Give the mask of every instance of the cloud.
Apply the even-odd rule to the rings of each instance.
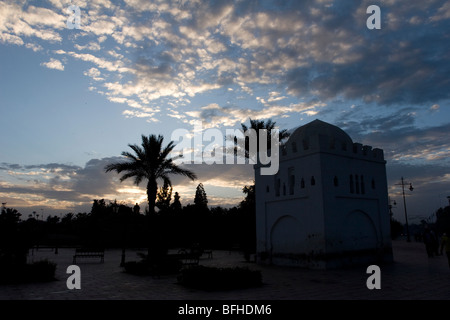
[[[53,163],[45,164],[27,165],[0,163],[0,196],[12,207],[18,208],[23,213],[30,213],[37,208],[45,208],[47,213],[69,212],[74,210],[89,211],[93,199],[101,199],[122,201],[129,204],[140,203],[146,199],[145,183],[134,187],[132,179],[119,183],[119,176],[116,172],[104,173],[106,164],[124,160],[119,156],[99,159],[91,159],[83,167],[73,165]],[[237,204],[243,199],[242,188],[245,184],[251,184],[253,179],[253,169],[251,165],[192,165],[181,165],[195,172],[199,179],[194,182],[184,177],[175,175],[171,177],[175,192],[179,191],[183,197],[184,203],[192,202],[196,185],[201,182],[210,189],[209,197],[220,199],[228,199],[224,202],[212,202],[211,205]],[[216,176],[219,169],[222,173],[220,177]]]
[[[83,46],[76,44],[74,45],[76,49],[81,50],[86,50],[97,51],[101,50],[101,47],[99,43],[93,42],[91,42]]]
[[[276,98],[269,98],[268,103],[295,97],[315,98],[325,102],[340,97],[384,104],[408,104],[434,103],[450,98],[447,90],[449,69],[448,42],[441,30],[445,30],[449,23],[449,5],[444,1],[429,3],[414,1],[406,7],[394,2],[384,2],[381,11],[385,13],[382,29],[373,33],[365,28],[366,10],[370,1],[347,3],[332,1],[290,1],[254,4],[235,1],[154,1],[128,0],[121,6],[110,1],[78,1],[83,11],[82,31],[72,39],[87,38],[85,46],[75,42],[74,47],[80,50],[100,51],[100,43],[88,40],[93,38],[103,43],[109,38],[121,47],[135,48],[137,57],[133,65],[120,60],[112,61],[101,55],[84,54],[68,51],[63,53],[92,64],[97,68],[120,74],[129,73],[137,76],[132,83],[119,82],[119,86],[134,86],[140,102],[146,104],[168,97],[178,98],[185,95],[193,97],[234,84],[251,95],[253,91],[252,84],[276,84],[286,89]],[[62,41],[61,31],[65,28],[66,14],[59,14],[69,5],[68,1],[52,0],[53,9],[7,2],[1,4],[3,13],[0,19],[0,41],[20,45],[24,44],[22,37],[36,37],[46,41]],[[116,52],[112,57],[122,59]],[[401,25],[400,21],[410,21]]]
[[[107,82],[106,77],[85,72],[86,76],[103,83],[108,98],[127,98],[144,107],[153,108],[185,97],[194,98],[222,90],[239,89],[254,106],[257,102],[253,94],[265,87],[279,95],[266,97],[260,103],[271,104],[271,112],[261,113],[255,116],[279,116],[284,108],[297,99],[327,103],[337,98],[356,99],[375,105],[424,104],[434,105],[450,97],[448,92],[450,64],[447,39],[441,31],[448,27],[448,4],[439,1],[435,4],[414,1],[406,7],[393,2],[382,3],[383,27],[377,32],[371,32],[365,26],[367,1],[357,3],[330,1],[290,1],[254,4],[236,1],[154,1],[128,0],[121,5],[107,1],[78,1],[83,12],[81,32],[69,34],[75,49],[92,51],[96,53],[82,53],[59,48],[57,52],[91,64],[93,68],[108,71],[116,80]],[[65,28],[67,1],[51,0],[52,8],[42,8],[11,3],[1,3],[4,14],[0,18],[0,42],[24,45],[24,37],[35,37],[47,42],[62,41],[61,31]],[[145,113],[152,122],[158,115],[154,113],[124,111],[126,117],[143,117]],[[317,114],[314,108],[307,110],[293,108],[292,113]],[[188,104],[189,112],[205,112],[200,106]],[[39,51],[39,47],[26,44],[30,49]],[[121,51],[133,47],[133,53]],[[290,101],[279,107],[273,104]],[[115,44],[114,50],[106,44]],[[98,93],[104,93],[99,85]]]
[[[59,54],[65,54],[71,56],[75,58],[83,61],[90,62],[96,65],[100,68],[112,72],[125,73],[129,72],[133,72],[132,70],[124,66],[124,62],[120,60],[112,61],[107,60],[107,59],[90,54],[84,53],[77,53],[72,51],[66,52],[63,50],[59,50],[54,53]]]
[[[61,61],[53,58],[51,58],[50,61],[43,63],[41,63],[41,65],[46,67],[50,69],[54,69],[62,71],[64,70],[64,66]]]
[[[23,45],[23,41],[22,37],[36,37],[44,41],[59,42],[63,39],[56,30],[60,30],[64,28],[66,19],[63,15],[60,15],[50,9],[37,7],[31,5],[25,8],[17,3],[7,1],[7,2],[0,2],[0,12],[3,12],[0,16],[0,37],[2,41],[18,45]]]
[[[437,104],[435,104],[431,106],[430,109],[431,112],[438,112],[440,108],[441,107]]]
[[[43,49],[43,47],[41,45],[33,43],[27,43],[25,46],[26,48],[31,49],[35,52],[42,51]]]
[[[83,206],[87,209],[94,198],[112,197],[116,194],[115,177],[105,173],[104,168],[107,164],[113,161],[117,161],[118,158],[105,158],[103,159],[93,159],[88,161],[84,167],[56,163],[32,165],[26,165],[3,163],[0,166],[0,173],[3,177],[3,182],[0,183],[0,195],[5,196],[10,198],[9,204],[13,207],[21,207],[26,210],[30,210],[37,207],[43,207],[54,210],[69,210]]]
[[[402,163],[411,162],[418,164],[431,163],[438,165],[444,163],[450,164],[450,144],[447,138],[450,128],[450,124],[446,124],[431,126],[421,126],[419,118],[415,108],[410,107],[393,111],[388,114],[376,116],[369,113],[365,114],[362,109],[352,108],[351,111],[355,120],[349,120],[348,112],[344,112],[341,116],[336,118],[334,124],[342,128],[351,136],[354,141],[358,141],[371,146],[384,149],[385,158],[392,162],[398,162]]]
[[[402,191],[401,184],[401,176],[406,180],[408,188],[410,182],[415,189],[411,192],[405,187],[407,209],[408,219],[410,223],[420,223],[420,220],[425,219],[435,213],[438,208],[448,205],[448,201],[446,198],[450,193],[449,183],[450,181],[450,173],[448,166],[444,166],[437,164],[423,164],[417,165],[394,163],[387,163],[388,190],[391,201],[396,201],[397,204],[393,210],[395,219],[403,222],[405,221]]]
[[[450,157],[448,139],[449,126],[444,116],[450,97],[450,63],[448,35],[443,30],[450,30],[450,6],[447,1],[410,1],[407,6],[400,2],[386,1],[380,4],[382,12],[382,29],[374,31],[366,29],[367,9],[372,1],[348,2],[328,0],[293,1],[218,1],[182,0],[164,1],[126,0],[118,3],[105,0],[76,0],[82,11],[81,30],[66,30],[69,0],[49,0],[45,5],[7,0],[0,2],[0,44],[22,46],[42,57],[44,67],[63,70],[73,63],[88,80],[90,90],[95,91],[111,102],[121,103],[123,117],[133,117],[156,123],[166,117],[187,125],[203,120],[204,128],[236,126],[250,118],[255,119],[307,117],[315,115],[332,119],[355,139],[364,143],[383,148],[389,165],[400,166],[408,162],[414,165],[411,172],[433,165],[447,164]],[[103,158],[76,168],[42,165],[34,168],[4,164],[0,165],[3,178],[2,189],[10,200],[17,190],[16,202],[23,194],[31,204],[50,199],[46,205],[56,206],[59,196],[66,207],[88,202],[92,196],[116,196],[113,176],[105,177],[102,171]],[[212,189],[239,183],[230,173],[221,178],[209,167],[198,169]],[[435,180],[445,181],[447,175],[434,173]],[[187,191],[190,183],[178,181]],[[222,172],[224,167],[213,168]]]
[[[97,81],[101,81],[105,79],[101,77],[101,72],[96,68],[90,68],[89,70],[84,72],[83,74],[90,77],[94,80]]]
[[[233,107],[227,106],[222,107],[215,103],[202,107],[201,107],[199,111],[190,111],[185,113],[193,119],[189,122],[193,125],[198,121],[202,121],[204,128],[211,128],[225,126],[233,127],[234,126],[244,122],[250,118],[256,120],[267,119],[272,118],[290,113],[309,113],[324,106],[324,104],[315,102],[303,103],[298,103],[286,105],[281,105],[266,103],[262,98],[261,100],[265,107],[257,110],[244,108],[236,106]]]

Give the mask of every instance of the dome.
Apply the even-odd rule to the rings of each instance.
[[[344,131],[338,127],[317,119],[296,129],[290,136],[288,141],[299,141],[300,143],[303,141],[308,141],[311,137],[316,136],[324,136],[328,137],[330,141],[339,141],[351,145],[353,144],[353,142],[349,135]]]

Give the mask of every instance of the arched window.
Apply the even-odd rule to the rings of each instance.
[[[374,178],[372,178],[371,185],[372,189],[375,189],[376,187]]]
[[[335,176],[333,180],[334,185],[336,188],[339,184],[337,176]]]
[[[301,142],[303,142],[303,148],[304,150],[308,150],[309,148],[309,141],[305,139]]]
[[[350,186],[350,193],[352,193],[353,195],[354,191],[354,186],[353,175],[351,175],[349,176]]]
[[[330,149],[335,149],[336,142],[334,138],[333,137],[330,141]]]
[[[316,182],[315,183],[315,179],[313,175],[311,178],[311,185],[314,186]]]
[[[286,194],[286,185],[287,184],[283,183],[283,193],[284,197]]]
[[[266,188],[266,192],[269,193],[270,191],[269,185],[267,185]]]
[[[365,194],[365,189],[364,178],[362,174],[361,177],[361,193],[364,194]]]
[[[288,170],[289,182],[289,194],[292,195],[294,194],[295,184],[295,171],[294,167],[290,167]]]
[[[301,183],[301,189],[304,189],[305,187],[305,182],[302,176]]]
[[[359,194],[360,192],[359,176],[357,175],[355,175],[355,182],[356,190],[356,194]]]
[[[292,149],[293,153],[297,153],[297,145],[295,141],[293,142],[292,143]]]
[[[276,178],[275,181],[275,192],[277,197],[280,196],[280,190],[281,182],[279,178]]]

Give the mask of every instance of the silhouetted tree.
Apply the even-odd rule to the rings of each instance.
[[[20,225],[19,223],[21,214],[16,209],[8,208],[2,208],[0,216],[0,270],[1,272],[1,267],[22,265],[26,263],[26,255],[29,245],[30,245],[25,237],[20,231]]]
[[[106,212],[107,208],[107,207],[106,203],[104,199],[99,199],[101,200],[94,199],[91,211],[91,213],[95,215],[100,214],[100,215]]]
[[[256,214],[255,191],[255,184],[247,186],[244,186],[242,190],[246,197],[240,204],[239,208],[241,212],[241,222],[240,226],[242,227],[241,234],[242,238],[241,239],[242,246],[247,260],[250,253],[255,252],[256,248]]]
[[[165,212],[169,209],[171,200],[172,198],[172,187],[167,185],[163,185],[165,186],[161,187],[157,194],[156,205],[161,212]]]
[[[443,208],[439,208],[436,212],[436,225],[439,233],[443,233],[445,232],[450,235],[450,206],[447,206]]]
[[[201,183],[197,186],[194,201],[194,203],[197,207],[202,209],[207,208],[208,200],[207,201],[207,196],[202,183]]]
[[[128,159],[127,161],[110,164],[105,167],[106,172],[115,171],[118,173],[126,172],[119,180],[123,181],[129,178],[134,178],[134,184],[139,185],[145,178],[147,181],[147,195],[150,215],[155,212],[155,204],[158,187],[157,180],[162,180],[165,185],[171,186],[170,175],[183,175],[195,181],[196,175],[190,171],[179,167],[173,162],[176,158],[169,158],[168,156],[175,146],[173,140],[165,147],[163,147],[163,136],[150,135],[149,137],[142,135],[142,142],[141,146],[135,145],[129,145],[135,154],[128,152],[122,152],[122,155]]]
[[[180,201],[180,197],[178,192],[175,192],[174,196],[174,200],[172,204],[171,203],[171,207],[175,212],[179,212],[182,208],[181,202]]]
[[[390,222],[391,233],[391,237],[392,239],[396,239],[403,231],[404,226],[403,225],[402,223],[391,217]]]
[[[243,123],[241,125],[242,131],[245,132],[250,129],[256,130],[255,131],[257,139],[257,147],[256,149],[258,153],[259,151],[260,130],[266,130],[267,136],[267,150],[270,150],[271,146],[271,139],[273,132],[276,128],[276,123],[270,119],[265,122],[264,120],[255,120],[249,119],[250,123],[250,127],[249,127]],[[245,152],[245,157],[249,158],[250,155],[249,150],[250,152],[249,140],[243,141],[239,139],[235,139],[235,144],[240,148],[244,148]],[[279,130],[279,134],[278,138],[280,142],[281,141],[289,137],[289,134],[286,129],[282,129],[284,130]]]
[[[242,190],[243,192],[246,196],[244,200],[240,203],[240,207],[243,208],[248,208],[246,207],[254,208],[255,206],[255,185],[253,184],[254,185],[244,186]]]

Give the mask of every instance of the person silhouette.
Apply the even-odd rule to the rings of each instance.
[[[446,234],[448,233],[443,233],[441,240],[441,246],[440,251],[442,255],[443,251],[443,250],[445,246],[445,250],[448,261],[449,267],[450,269],[450,237]]]
[[[133,212],[136,214],[139,214],[140,212],[140,207],[137,202],[133,208]]]
[[[432,232],[428,226],[425,226],[425,230],[423,234],[423,241],[425,245],[428,257],[433,257],[435,252],[435,248],[436,238],[434,232]]]

